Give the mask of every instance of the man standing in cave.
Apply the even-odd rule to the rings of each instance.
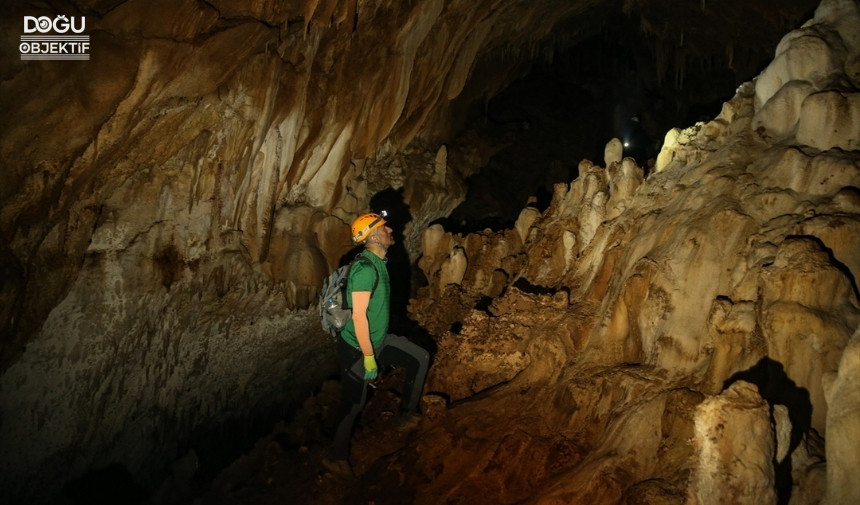
[[[337,338],[336,349],[340,367],[342,387],[338,417],[340,421],[336,429],[331,447],[323,463],[330,470],[339,474],[352,474],[349,464],[349,443],[355,421],[367,401],[367,384],[377,380],[380,367],[401,366],[405,368],[405,377],[397,429],[405,431],[416,427],[420,418],[418,407],[429,363],[429,355],[426,350],[404,337],[388,333],[390,314],[390,281],[386,263],[387,251],[394,242],[393,231],[385,221],[386,211],[379,214],[368,213],[358,216],[351,225],[353,243],[364,245],[363,258],[354,261],[349,273],[347,288],[347,299],[352,310],[352,317]]]

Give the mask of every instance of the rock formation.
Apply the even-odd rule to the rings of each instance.
[[[417,446],[419,468],[433,476],[428,483],[415,476],[422,503],[477,502],[488,493],[505,503],[629,503],[788,503],[818,503],[821,497],[800,488],[828,489],[822,503],[853,503],[858,487],[845,482],[847,467],[857,471],[858,419],[848,420],[843,408],[856,413],[856,389],[848,385],[860,332],[857,280],[860,245],[860,161],[854,146],[859,82],[852,69],[857,62],[858,5],[850,2],[824,2],[808,25],[785,36],[772,63],[756,80],[741,87],[715,120],[670,132],[653,172],[643,180],[642,170],[607,153],[607,168],[583,162],[578,180],[557,186],[550,208],[541,214],[526,207],[513,231],[462,236],[431,227],[425,233],[421,266],[430,282],[411,303],[412,316],[441,336],[428,390],[453,402],[447,419],[428,429]],[[816,433],[827,438],[827,484],[819,468],[824,454],[806,454]],[[506,487],[524,461],[547,472],[518,477],[515,495]],[[467,420],[484,419],[478,440],[456,436]],[[774,449],[776,418],[790,434],[781,436],[780,459]],[[576,456],[560,459],[548,449],[566,446]],[[753,382],[742,389],[724,388],[738,379]],[[460,408],[458,401],[478,396],[482,400]],[[828,400],[836,390],[854,400]],[[831,452],[831,436],[847,451]],[[811,141],[805,133],[824,132]]]
[[[487,161],[481,149],[442,144],[461,126],[466,106],[492,96],[523,72],[523,64],[556,43],[574,44],[599,20],[605,2],[236,2],[82,0],[67,9],[86,16],[93,54],[89,62],[22,62],[14,54],[22,16],[58,15],[52,6],[4,5],[0,94],[0,210],[3,336],[0,362],[0,499],[32,503],[75,492],[74,481],[95,471],[127,478],[148,489],[188,486],[199,451],[252,432],[251,411],[282,418],[333,371],[328,343],[320,335],[312,305],[322,278],[349,250],[347,222],[380,194],[392,190],[411,219],[402,231],[407,260],[417,263],[428,281],[410,302],[409,315],[433,335],[437,350],[423,403],[426,418],[416,439],[381,441],[359,433],[355,466],[362,486],[336,488],[319,499],[426,503],[751,503],[844,504],[860,501],[853,477],[857,472],[860,305],[856,280],[860,271],[860,14],[855,0],[824,0],[809,23],[785,36],[767,70],[740,88],[715,119],[670,131],[651,171],[618,154],[617,141],[606,148],[605,167],[582,160],[576,180],[557,184],[548,208],[525,207],[511,229],[458,235],[435,223],[465,199],[467,179]],[[662,2],[624,1],[646,33],[664,33]],[[212,489],[238,504],[232,471],[228,468]],[[657,75],[683,83],[685,67],[659,58]],[[680,61],[702,49],[690,35],[675,55]],[[719,47],[732,66],[748,65],[739,49]],[[252,452],[283,455],[284,447],[271,438]],[[727,2],[719,16],[736,17],[741,2]],[[755,432],[755,445],[735,438]],[[395,481],[399,492],[380,491]]]

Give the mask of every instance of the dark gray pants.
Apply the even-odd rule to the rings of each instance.
[[[328,455],[330,459],[347,459],[349,455],[349,443],[356,418],[364,407],[367,399],[367,384],[364,380],[363,356],[360,350],[353,347],[338,337],[337,342],[337,354],[339,360],[342,386],[340,407],[338,413],[340,421],[335,432],[333,442]],[[384,367],[393,366],[403,366],[406,372],[400,409],[402,413],[417,413],[419,403],[429,364],[429,355],[426,350],[404,337],[392,334],[387,334],[381,346],[375,350],[376,360],[381,372]]]

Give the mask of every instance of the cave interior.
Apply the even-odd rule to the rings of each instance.
[[[753,80],[767,67],[784,35],[813,17],[819,1],[797,0],[750,2],[746,0],[665,2],[646,0],[560,2],[545,0],[517,3],[519,8],[541,13],[522,17],[550,24],[551,29],[521,40],[494,40],[501,47],[473,65],[459,95],[452,98],[439,123],[399,148],[384,145],[378,153],[361,159],[383,159],[393,151],[434,153],[443,145],[447,148],[449,170],[461,170],[464,196],[443,215],[435,215],[420,224],[439,226],[462,241],[472,234],[488,237],[516,228],[525,208],[544,213],[552,210],[559,184],[569,185],[583,176],[583,159],[603,165],[607,142],[616,137],[623,143],[623,156],[634,160],[646,180],[656,173],[655,164],[667,131],[713,120],[744,84]],[[295,394],[274,398],[268,394],[249,400],[232,416],[209,411],[212,418],[184,427],[178,415],[168,414],[153,419],[181,425],[153,431],[169,434],[153,452],[166,456],[137,473],[118,463],[108,463],[110,451],[100,452],[67,476],[36,475],[55,481],[65,503],[340,503],[459,503],[458,497],[480,496],[481,489],[460,488],[448,501],[431,499],[434,477],[451,479],[447,469],[434,476],[422,474],[409,480],[398,474],[422,468],[415,461],[433,440],[445,439],[432,426],[415,435],[386,435],[401,379],[398,371],[391,370],[383,386],[371,390],[371,398],[357,428],[354,445],[367,453],[357,457],[353,467],[364,472],[346,480],[325,473],[318,464],[333,425],[332,413],[338,397],[337,375],[330,372],[331,356],[323,352],[311,362],[322,370],[302,383],[301,358],[284,375],[281,387],[296,390]],[[48,268],[53,252],[43,252],[42,240],[53,240],[48,231],[39,232],[41,221],[68,219],[71,212],[58,195],[100,184],[97,170],[82,184],[70,188],[46,182],[42,203],[4,213],[3,229],[7,244],[3,249],[4,277],[10,279],[2,291],[8,338],[3,338],[3,374],[23,360],[52,310],[72,291],[76,276]],[[429,328],[410,315],[410,304],[435,286],[419,266],[405,230],[418,223],[414,193],[406,196],[405,184],[386,186],[383,178],[368,176],[367,194],[357,200],[371,210],[387,210],[399,244],[389,252],[392,280],[392,329],[415,339],[435,355],[441,338],[465,334],[471,320],[459,316],[437,328]],[[332,27],[342,4],[354,6],[353,37],[358,38],[367,21],[397,32],[402,16],[388,13],[411,10],[382,3],[365,21],[364,2],[324,2],[316,10],[294,2],[257,2],[259,9],[228,8],[225,2],[210,2],[181,2],[182,8],[205,13],[215,10],[223,31],[241,24],[249,16],[266,27],[305,35],[305,43],[324,45],[327,33],[306,16],[327,15]],[[554,483],[550,461],[572,466],[597,447],[583,441],[566,446],[558,442],[531,445],[530,437],[518,438],[514,430],[505,434],[492,458],[526,458],[525,465],[544,466],[540,475],[531,469],[518,478],[502,471],[501,491],[494,488],[488,496],[503,496],[507,503],[535,503],[539,483]],[[803,441],[812,444],[804,435],[811,430],[812,418],[809,391],[793,382],[779,363],[765,358],[730,376],[716,388],[722,392],[741,379],[756,385],[772,411],[774,404],[790,405],[792,451]],[[528,396],[530,390],[509,378],[460,399],[442,392],[449,410],[456,406],[462,413],[447,425],[450,445],[465,448],[470,437],[481,438],[481,429],[493,430],[479,416],[505,415],[506,409],[531,408],[532,404],[516,398]],[[122,16],[140,15],[136,8],[123,15],[122,6],[139,2],[96,1],[26,2],[3,10],[9,26],[18,26],[22,13],[65,11],[82,15],[125,45],[134,45],[137,31],[118,27],[112,34],[110,25],[136,24]],[[524,298],[557,297],[564,283],[534,282],[526,276],[492,296],[475,296],[473,318],[504,316],[507,293],[515,289]],[[155,261],[166,296],[183,297],[184,273],[196,267],[180,253],[164,248]],[[57,86],[48,81],[63,72],[45,69],[54,62],[41,62],[42,72],[26,70],[19,61],[5,65],[0,81],[8,90],[19,90],[24,84],[50,91]],[[654,489],[639,483],[637,502],[633,492],[620,496],[595,491],[593,503],[679,503],[679,489],[659,483]],[[52,177],[43,163],[55,162],[57,167],[85,155],[82,148],[71,154],[62,147],[48,147],[22,162],[24,172],[37,164],[31,160],[42,158],[46,181]],[[680,388],[667,395],[667,411],[681,418],[705,397],[701,392]],[[773,496],[776,503],[790,503],[792,481],[790,460],[777,465]],[[247,253],[265,266],[262,272],[278,280],[278,266],[268,266],[278,244],[272,239],[269,246]],[[15,317],[34,298],[33,291],[55,284],[45,308],[26,308],[27,316]],[[281,84],[301,77],[303,62],[286,59],[284,74],[273,81]],[[341,241],[324,252],[342,262],[356,254]],[[7,183],[17,184],[17,172],[6,176],[3,199],[11,202],[17,193]],[[608,370],[595,367],[594,387],[610,383]],[[81,270],[97,255],[88,253],[67,260]],[[488,414],[477,405],[511,400],[510,405]],[[548,396],[557,400],[586,386],[571,379],[567,392]],[[155,17],[172,15],[168,2],[156,2]],[[478,2],[466,12],[497,9],[496,2]],[[16,127],[38,133],[39,118]],[[289,301],[288,309],[307,310],[310,303]],[[348,167],[339,167],[333,179],[349,179]],[[129,115],[158,115],[157,109],[129,111]],[[310,63],[325,68],[338,68],[331,60]],[[391,89],[360,89],[353,93],[385,93]],[[690,431],[664,435],[664,439],[692,436]],[[28,236],[29,249],[17,246],[20,235]],[[499,470],[492,461],[482,468],[485,473]],[[188,159],[208,156],[189,148]],[[92,223],[92,231],[102,225],[104,218],[94,217]],[[388,52],[394,62],[402,50],[396,47]],[[189,65],[187,79],[196,80],[194,65]],[[182,122],[165,127],[167,132],[182,128]],[[519,37],[531,30],[527,27],[511,32]],[[257,145],[264,140],[251,134],[248,141]],[[201,303],[190,294],[182,304]],[[283,90],[262,89],[262,95],[277,94]],[[287,224],[285,237],[299,234]],[[249,311],[245,305],[221,313]],[[24,259],[22,249],[34,254],[35,260]],[[141,201],[137,204],[160,206],[160,201]],[[159,199],[159,192],[147,192],[145,198]],[[229,93],[223,84],[213,95]],[[266,218],[276,222],[278,208]],[[384,61],[369,61],[367,66],[388,64]],[[459,169],[476,158],[480,164]],[[77,168],[65,168],[69,180]],[[301,173],[298,166],[281,174]],[[17,38],[18,27],[4,41]],[[8,116],[20,120],[27,111]],[[109,36],[94,36],[93,45]],[[283,298],[272,287],[271,298]],[[126,149],[120,141],[109,148]],[[87,236],[77,250],[87,249]],[[316,29],[324,33],[315,38],[310,35]],[[851,279],[851,267],[841,265]],[[5,53],[4,62],[18,55]],[[203,73],[199,79],[211,78],[213,73]],[[146,323],[142,332],[158,324]],[[618,374],[646,373],[621,370]],[[619,471],[611,478],[624,480]],[[3,165],[19,166],[5,159]],[[14,108],[7,97],[3,104]],[[431,4],[460,3],[426,1]],[[4,130],[13,131],[4,120]],[[322,69],[314,77],[326,76]],[[660,381],[658,371],[651,379]],[[690,427],[676,419],[678,426]]]

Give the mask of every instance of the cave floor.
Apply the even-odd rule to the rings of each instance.
[[[352,454],[350,461],[354,476],[335,474],[324,467],[323,460],[335,426],[340,386],[337,380],[326,381],[318,392],[307,399],[289,423],[281,423],[267,436],[258,441],[251,451],[240,457],[218,475],[198,502],[203,505],[240,504],[304,504],[327,505],[361,503],[411,503],[413,492],[398,485],[398,475],[386,476],[385,459],[397,453],[401,462],[412,459],[402,457],[419,434],[420,426],[408,431],[397,431],[395,413],[399,404],[399,386],[402,381],[399,370],[392,370],[370,391],[368,403],[357,422],[352,440]],[[401,467],[397,471],[409,471],[409,467]]]

